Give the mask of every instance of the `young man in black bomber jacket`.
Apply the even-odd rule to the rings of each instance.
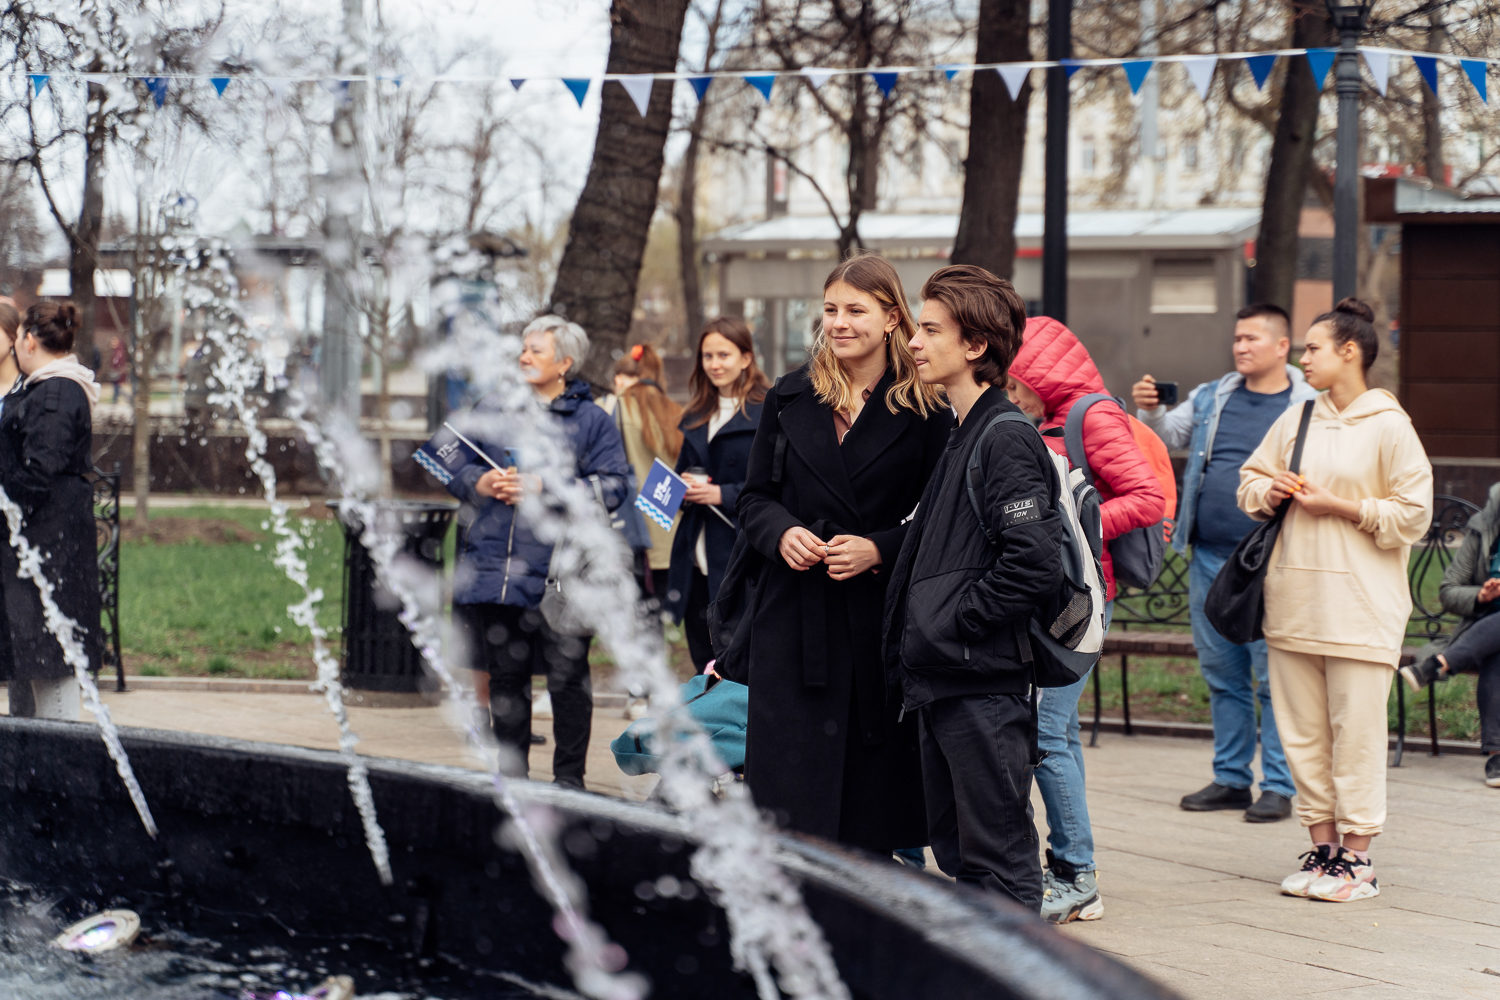
[[[1008,368],[1020,347],[1026,318],[1024,304],[1010,283],[978,267],[962,265],[940,269],[925,283],[919,331],[910,343],[922,382],[943,385],[960,422],[925,490],[891,575],[883,636],[888,678],[901,689],[902,711],[918,713],[929,835],[939,868],[959,881],[1005,895],[1036,912],[1041,906],[1043,883],[1030,801],[1033,735],[1030,708],[1030,672],[1016,645],[1034,611],[1056,593],[1062,579],[1061,544],[1063,527],[1047,449],[1033,428],[1004,420],[984,434],[979,455],[982,486],[975,494],[998,546],[988,542],[966,489],[966,467],[975,442],[996,412],[1015,409],[1004,390]]]

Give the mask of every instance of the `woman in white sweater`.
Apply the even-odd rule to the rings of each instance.
[[[1340,902],[1371,897],[1380,892],[1369,854],[1370,840],[1381,832],[1386,812],[1387,699],[1411,606],[1406,573],[1410,546],[1423,536],[1430,523],[1433,490],[1431,465],[1407,415],[1389,392],[1367,387],[1366,374],[1379,349],[1370,308],[1354,298],[1346,298],[1332,311],[1316,318],[1307,335],[1303,364],[1309,384],[1322,392],[1315,402],[1298,475],[1287,471],[1303,407],[1289,407],[1242,468],[1238,504],[1250,516],[1266,520],[1289,497],[1292,501],[1272,554],[1264,585],[1266,636],[1273,707],[1297,791],[1297,813],[1314,842],[1300,869],[1282,882],[1283,893]]]

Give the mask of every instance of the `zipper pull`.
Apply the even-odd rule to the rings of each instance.
[[[902,722],[907,711],[907,707],[903,704],[897,720],[898,724]]]
[[[966,661],[970,660],[970,652],[969,647],[966,643],[964,649],[964,658]]]

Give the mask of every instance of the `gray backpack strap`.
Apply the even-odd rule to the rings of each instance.
[[[965,477],[966,492],[969,503],[987,540],[991,546],[998,547],[998,539],[990,528],[985,520],[980,500],[983,492],[979,452],[983,440],[996,425],[1004,421],[1020,422],[1035,430],[1029,418],[1020,413],[1012,411],[1004,411],[993,416],[981,430],[975,439],[966,464]]]
[[[1093,393],[1080,398],[1070,410],[1064,426],[1064,441],[1068,459],[1072,467],[1082,471],[1086,482],[1093,484],[1095,479],[1087,459],[1083,438],[1083,424],[1086,413],[1096,403],[1107,401],[1116,401],[1114,396],[1104,393]]]

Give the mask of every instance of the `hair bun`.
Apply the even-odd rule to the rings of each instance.
[[[1356,316],[1368,323],[1374,323],[1375,313],[1369,305],[1355,297],[1349,296],[1339,301],[1334,308],[1335,312],[1347,313]]]

